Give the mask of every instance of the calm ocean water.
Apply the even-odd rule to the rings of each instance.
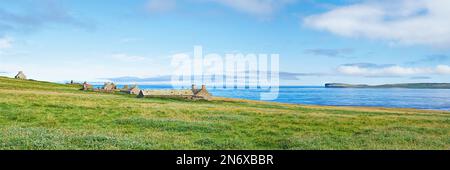
[[[439,110],[450,110],[450,89],[412,89],[390,88],[383,89],[375,88],[374,89],[368,88],[331,88],[304,86],[290,86],[288,87],[280,87],[279,98],[273,101],[278,102],[300,104],[322,105],[335,106],[372,106],[381,107],[404,108],[428,109]],[[259,95],[262,90],[255,90],[245,89],[241,90],[237,89],[207,89],[215,96],[259,100]],[[164,86],[148,85],[146,86],[138,86],[142,89],[169,89],[173,87],[169,86]]]

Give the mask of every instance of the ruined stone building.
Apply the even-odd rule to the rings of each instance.
[[[168,98],[180,98],[196,100],[203,99],[203,100],[207,100],[211,99],[212,95],[208,92],[205,85],[204,86],[203,84],[201,89],[197,89],[195,85],[192,85],[192,89],[190,90],[140,90],[139,94],[138,95],[139,98],[151,97]]]
[[[136,85],[133,86],[129,88],[129,87],[130,86],[126,85],[119,91],[129,94],[133,94],[138,95],[140,91],[139,87]]]
[[[17,75],[16,74],[15,79],[21,79],[23,80],[27,79],[25,75],[22,71],[19,71]]]
[[[107,91],[113,91],[117,89],[117,87],[114,83],[108,82],[106,82],[102,88],[102,90]]]
[[[211,93],[208,92],[206,88],[206,85],[202,85],[201,89],[197,89],[194,93],[194,97],[197,97],[209,100],[212,96]],[[194,84],[192,89],[194,92],[194,89],[196,89]]]
[[[93,86],[89,84],[86,82],[85,83],[84,81],[83,86],[81,90],[86,90],[84,91],[89,90],[93,90]]]

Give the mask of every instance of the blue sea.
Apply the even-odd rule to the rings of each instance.
[[[338,106],[368,106],[379,107],[402,108],[430,109],[431,110],[445,110],[450,111],[450,89],[415,89],[393,88],[328,88],[316,86],[286,86],[279,89],[279,97],[274,102],[315,105]],[[207,89],[215,96],[259,100],[260,93],[265,91],[254,89]],[[170,86],[145,85],[147,86],[138,86],[142,89],[168,89],[173,88]]]

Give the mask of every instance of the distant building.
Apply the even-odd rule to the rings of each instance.
[[[209,100],[212,96],[211,93],[208,92],[206,88],[206,85],[202,85],[202,88],[201,89],[197,89],[195,93],[194,91],[194,97],[198,97]]]
[[[65,84],[70,85],[81,85],[83,84],[75,82],[72,80],[69,82]]]
[[[136,85],[135,85],[130,88],[128,87],[130,86],[126,85],[119,91],[129,94],[133,94],[138,95],[140,91],[139,87]]]
[[[93,90],[93,86],[89,84],[86,82],[85,83],[84,81],[83,86],[81,90],[85,90],[85,91],[89,90]]]
[[[102,88],[102,90],[107,91],[113,91],[117,89],[117,87],[114,83],[106,82]]]
[[[27,80],[25,79],[27,79],[25,75],[22,71],[19,71],[17,75],[16,74],[15,79]]]
[[[136,86],[135,86],[131,88],[130,87],[129,94],[133,94],[138,95],[140,91],[140,89]]]
[[[140,90],[140,91],[138,95],[139,98],[151,97],[170,98],[180,98],[196,100],[200,99],[207,100],[211,99],[212,95],[208,92],[205,85],[204,86],[203,84],[201,89],[197,89],[195,85],[192,85],[192,89],[190,90]]]

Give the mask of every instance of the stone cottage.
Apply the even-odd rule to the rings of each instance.
[[[102,88],[102,90],[107,91],[113,91],[117,89],[117,87],[114,83],[108,82],[106,82]]]
[[[17,75],[16,74],[15,79],[20,79],[24,80],[27,79],[24,73],[22,72],[24,71],[19,71]]]
[[[139,95],[138,93],[138,98],[154,97],[165,98],[179,98],[195,100],[210,100],[212,96],[207,90],[205,84],[204,86],[203,84],[201,89],[197,89],[195,85],[192,85],[192,89],[190,90],[140,90]]]
[[[84,81],[83,86],[81,90],[85,90],[85,91],[89,90],[93,90],[93,86],[89,84],[86,82],[85,83]]]
[[[126,85],[119,91],[129,94],[133,94],[138,95],[140,91],[139,87],[136,85],[133,86],[129,88],[128,85]]]
[[[195,93],[194,90],[195,89],[196,89],[195,86],[194,84],[192,90],[194,93],[194,96],[192,97],[197,98],[209,100],[212,96],[211,93],[208,92],[206,88],[206,85],[202,85],[201,89],[200,89],[195,90]]]

